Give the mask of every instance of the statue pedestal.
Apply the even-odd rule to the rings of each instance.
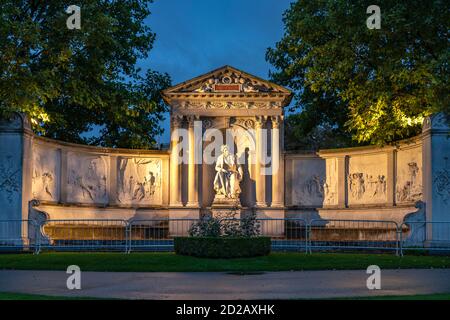
[[[224,195],[217,195],[216,193],[214,200],[212,204],[212,208],[237,208],[241,207],[240,199],[238,198],[233,198],[235,199],[229,198],[228,198]]]
[[[216,194],[213,202],[211,208],[211,212],[212,216],[222,216],[227,213],[231,212],[235,212],[235,218],[240,218],[241,212],[240,207],[241,209],[241,204],[239,198],[231,199],[233,198],[227,198],[226,196],[222,195],[218,195]]]

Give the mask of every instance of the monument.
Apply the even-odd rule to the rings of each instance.
[[[171,134],[170,150],[135,150],[94,147],[63,142],[45,138],[32,134],[28,117],[18,114],[0,122],[0,220],[111,219],[129,220],[134,219],[198,218],[221,211],[234,210],[240,214],[253,211],[260,218],[275,218],[281,221],[276,230],[268,230],[262,225],[262,232],[274,235],[286,232],[283,218],[320,219],[389,220],[400,224],[419,217],[409,215],[417,211],[415,202],[424,201],[422,215],[429,221],[449,221],[450,181],[449,129],[442,115],[434,115],[425,120],[422,135],[384,147],[373,146],[315,151],[284,151],[284,108],[291,102],[292,94],[288,89],[230,66],[224,66],[210,72],[162,91],[163,100],[170,106]],[[431,242],[444,232],[429,225],[426,239]],[[12,231],[19,240],[28,238],[27,225]],[[186,234],[186,229],[177,229],[169,222],[169,234]],[[0,237],[13,237],[0,229]]]
[[[292,94],[288,89],[229,66],[225,66],[163,91],[163,98],[170,108],[172,122],[171,161],[171,191],[170,216],[198,217],[204,214],[212,214],[215,209],[230,209],[257,210],[258,216],[283,218],[285,213],[283,188],[284,182],[282,145],[284,108],[292,100]],[[184,129],[187,131],[182,139],[177,132]],[[206,159],[209,151],[214,148],[211,159]],[[180,150],[182,140],[184,145]]]

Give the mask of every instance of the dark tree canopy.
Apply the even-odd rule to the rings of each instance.
[[[25,112],[31,116],[34,129],[42,135],[71,142],[117,147],[146,148],[154,146],[155,138],[162,130],[159,124],[166,109],[158,92],[171,84],[168,75],[149,70],[143,73],[136,65],[138,59],[146,58],[155,40],[155,35],[143,21],[150,15],[149,4],[153,1],[137,0],[111,0],[53,1],[2,0],[0,18],[0,116],[6,116],[15,111]],[[81,7],[81,29],[68,30],[66,22],[70,15],[64,11],[73,3]],[[94,129],[98,134],[88,133]]]
[[[298,0],[284,13],[285,34],[274,48],[268,48],[266,59],[277,68],[271,75],[274,81],[293,89],[296,93],[294,111],[300,111],[288,118],[288,127],[293,138],[301,143],[322,147],[332,139],[336,139],[336,145],[356,143],[384,144],[419,133],[424,117],[434,112],[449,111],[449,36],[450,2],[445,0],[416,0],[400,1],[382,0],[375,2],[381,8],[381,29],[368,29],[365,22],[370,15],[365,12],[374,1],[352,0],[320,0],[316,1]],[[316,135],[321,132],[328,137]]]

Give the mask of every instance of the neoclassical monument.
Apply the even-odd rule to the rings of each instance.
[[[133,150],[102,148],[71,144],[35,136],[31,131],[28,119],[20,115],[0,123],[0,219],[59,219],[197,218],[203,215],[234,208],[241,214],[255,209],[258,216],[270,218],[301,217],[307,219],[357,219],[402,221],[416,211],[415,203],[420,200],[426,202],[426,219],[430,221],[450,221],[450,143],[448,139],[449,130],[442,115],[426,118],[421,135],[393,146],[321,150],[317,152],[286,152],[283,145],[284,127],[283,123],[284,109],[291,100],[293,94],[287,89],[229,66],[225,66],[165,90],[163,96],[170,109],[172,138],[170,150]]]

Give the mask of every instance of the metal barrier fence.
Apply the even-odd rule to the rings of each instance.
[[[443,251],[450,253],[450,222],[421,222],[418,221],[414,222],[406,222],[401,224],[400,229],[400,251],[402,255],[407,251],[419,250],[423,251],[424,250],[432,251],[436,252]]]
[[[129,245],[128,252],[135,251],[169,251],[173,250],[173,237],[180,236],[186,236],[192,224],[198,221],[197,219],[148,219],[144,220],[131,220],[129,223]],[[259,230],[259,234],[272,237],[272,249],[277,250],[306,250],[307,236],[307,232],[306,221],[302,219],[255,219]],[[241,219],[224,219],[231,224],[235,223],[240,225]]]
[[[131,220],[128,225],[129,241],[128,252],[135,251],[173,251],[173,237],[180,236],[187,236],[190,228],[198,219],[147,219],[145,220]]]
[[[295,251],[303,251],[307,252],[308,234],[307,230],[308,230],[306,221],[303,219],[288,218],[284,219],[256,219],[261,224],[260,231],[261,234],[272,238],[272,250]]]
[[[37,248],[37,226],[34,221],[30,220],[0,220],[0,248],[5,251],[31,251],[36,252]]]
[[[399,254],[400,246],[400,240],[398,224],[393,221],[369,220],[352,220],[330,219],[326,220],[320,219],[312,219],[308,225],[308,237],[309,241],[308,246],[309,252],[320,250],[355,250],[359,249],[370,250],[378,250],[382,251],[389,250]]]
[[[38,250],[57,250],[76,251],[80,250],[93,251],[122,251],[126,252],[128,247],[128,233],[127,231],[128,225],[127,221],[123,220],[89,219],[79,219],[75,220],[46,220],[39,226],[38,239]]]
[[[64,220],[47,220],[39,224],[29,220],[0,220],[0,251],[29,251],[38,253],[42,250],[71,251],[173,251],[173,237],[188,235],[189,229],[199,219],[154,219],[138,220],[98,219],[68,219]],[[303,219],[280,219],[258,218],[257,223],[260,234],[272,237],[272,250],[315,252],[316,251],[389,251],[401,255],[405,252],[414,250],[445,251],[450,252],[450,222],[409,222],[399,225],[393,221],[371,220],[339,220],[335,219],[325,220],[315,219],[308,222]],[[240,219],[234,219],[239,224]]]

